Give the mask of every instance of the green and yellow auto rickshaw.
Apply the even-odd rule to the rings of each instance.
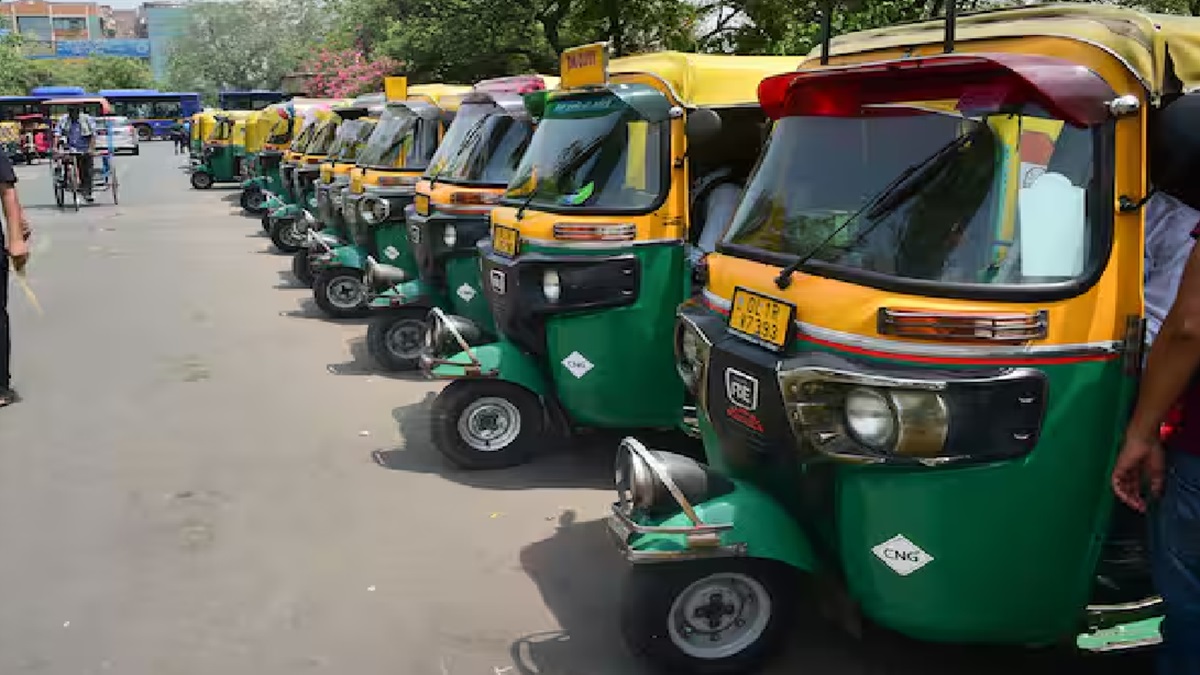
[[[195,114],[191,117],[190,142],[189,146],[191,159],[193,164],[199,164],[203,155],[204,145],[216,125],[216,116],[220,111],[212,109],[207,109]]]
[[[328,251],[322,250],[309,259],[314,278],[313,291],[316,304],[326,315],[337,318],[362,316],[367,313],[370,296],[364,280],[369,255],[401,269],[411,278],[416,272],[404,218],[404,210],[414,199],[416,183],[429,164],[453,118],[461,98],[471,88],[457,85],[431,84],[408,87],[406,78],[398,77],[385,80],[386,107],[370,138],[360,153],[342,204],[342,212],[351,236],[351,242]]]
[[[367,329],[367,347],[378,364],[388,371],[416,369],[424,346],[428,311],[433,307],[471,320],[486,334],[495,334],[490,311],[481,288],[477,242],[488,236],[490,211],[498,202],[532,139],[535,121],[522,96],[529,94],[544,96],[547,88],[557,87],[558,77],[525,75],[480,81],[464,97],[453,122],[424,175],[417,184],[414,204],[406,210],[405,217],[419,278],[411,279],[399,268],[369,259],[365,282],[372,292],[384,291],[369,303],[375,316]]]
[[[375,94],[367,98],[359,98],[355,104],[362,113],[356,112],[350,108],[339,108],[334,112],[359,115],[351,122],[344,122],[338,136],[342,142],[330,156],[330,160],[322,163],[316,186],[317,206],[317,227],[306,231],[302,250],[297,251],[293,257],[292,270],[297,280],[305,286],[311,287],[314,281],[310,262],[312,257],[323,251],[328,251],[346,244],[350,239],[350,233],[342,213],[342,203],[350,182],[350,174],[356,165],[358,156],[366,145],[384,109],[384,94]]]
[[[760,103],[776,124],[767,149],[716,252],[704,259],[702,293],[681,307],[676,330],[677,369],[698,401],[698,423],[708,459],[703,464],[626,438],[617,460],[618,497],[609,524],[633,568],[622,605],[623,631],[631,647],[666,672],[752,672],[785,637],[788,619],[821,606],[841,608],[826,617],[850,628],[865,620],[916,639],[943,643],[1074,647],[1098,653],[1155,645],[1162,605],[1150,582],[1141,526],[1121,532],[1108,480],[1135,392],[1143,348],[1143,233],[1148,164],[1147,129],[1158,105],[1200,85],[1200,18],[1148,15],[1117,7],[1075,5],[1013,9],[847,35],[828,43],[828,57],[812,57],[796,72],[770,77],[760,87]]]
[[[261,219],[264,230],[270,234],[274,217],[294,215],[295,209],[283,208],[296,205],[298,197],[293,190],[293,174],[301,161],[308,146],[315,138],[323,123],[332,117],[331,107],[337,102],[327,104],[307,106],[303,108],[295,108],[293,114],[295,131],[288,149],[281,158],[279,174],[281,191],[269,193],[263,203],[264,212]]]
[[[765,76],[795,68],[798,57],[747,57],[667,52],[619,59],[608,64],[605,44],[570,49],[563,54],[561,87],[547,96],[545,110],[529,148],[499,206],[491,212],[491,239],[480,244],[484,289],[501,339],[476,346],[481,331],[467,319],[432,310],[429,349],[423,360],[434,376],[454,379],[434,402],[434,442],[438,449],[461,467],[501,467],[525,461],[549,429],[656,429],[672,432],[684,425],[685,391],[673,365],[673,311],[689,292],[695,246],[714,239],[725,218],[708,218],[705,203],[710,190],[725,181],[737,184],[749,174],[759,153],[765,117],[756,104],[756,83]]]
[[[266,127],[264,147],[259,157],[257,174],[242,183],[241,206],[254,215],[264,215],[268,208],[268,202],[272,196],[284,194],[285,188],[282,175],[284,157],[311,117],[311,110],[327,108],[331,105],[331,100],[319,99],[293,99],[283,103],[273,104],[262,110],[265,114],[259,116],[259,124]],[[279,200],[274,209],[284,204]]]
[[[230,111],[218,113],[215,117],[215,126],[205,142],[202,160],[200,164],[192,169],[190,182],[194,189],[209,189],[216,183],[240,182],[240,163],[244,155],[244,141],[245,121],[250,111]]]

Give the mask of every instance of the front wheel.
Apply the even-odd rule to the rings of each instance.
[[[780,563],[759,559],[722,558],[711,560],[633,566],[623,589],[621,607],[621,629],[627,646],[663,673],[684,672],[711,675],[757,672],[781,645],[784,633],[794,612],[796,572]]]
[[[260,220],[263,230],[269,235],[272,230],[272,218],[269,211],[264,208]]]
[[[455,464],[464,469],[496,469],[522,464],[532,455],[545,427],[544,409],[536,396],[521,386],[498,380],[464,379],[452,382],[439,393],[432,406],[433,440],[439,451]]]
[[[313,283],[314,299],[319,308],[328,315],[334,318],[356,318],[364,316],[368,313],[368,295],[362,272],[351,268],[340,267],[326,270],[317,275]]]
[[[419,366],[420,358],[428,328],[426,308],[413,308],[386,311],[372,320],[368,327],[366,341],[369,352],[383,370],[394,372],[415,370]]]
[[[191,184],[194,189],[205,190],[212,188],[214,181],[212,175],[206,172],[200,171],[196,171],[191,174]]]
[[[264,207],[263,205],[266,198],[262,191],[258,190],[243,190],[239,200],[242,208],[249,213],[256,215],[263,213]]]
[[[283,253],[295,253],[305,248],[305,231],[299,220],[295,218],[288,218],[284,219],[277,219],[273,225],[270,234],[271,239],[275,246]]]
[[[310,288],[314,285],[314,275],[311,267],[310,252],[307,248],[294,253],[292,264],[292,272],[296,279],[303,285]]]

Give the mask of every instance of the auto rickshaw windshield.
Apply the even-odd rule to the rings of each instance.
[[[424,119],[404,106],[389,106],[380,119],[358,158],[358,165],[381,168],[425,169],[437,148],[438,122],[434,119]]]
[[[522,158],[533,134],[532,120],[528,118],[517,118],[504,112],[501,107],[489,102],[465,104],[460,108],[455,121],[432,160],[426,175],[440,180],[462,185],[508,185]]]
[[[233,119],[219,119],[209,139],[211,141],[226,141],[231,140],[235,125]]]
[[[293,140],[289,150],[296,152],[303,152],[315,134],[321,123],[318,121],[312,121],[304,126],[300,132]]]
[[[1094,159],[1096,145],[1106,128],[1081,129],[1054,119],[1035,107],[969,117],[932,105],[881,106],[871,117],[788,116],[778,121],[767,148],[723,239],[723,250],[786,264],[804,260],[803,270],[819,275],[850,276],[863,272],[901,279],[958,284],[1028,285],[1067,282],[1087,275],[1105,256],[1110,210],[1102,207],[1105,188]]]
[[[547,207],[557,211],[574,208],[619,211],[645,211],[654,207],[668,187],[666,161],[669,138],[669,121],[651,122],[614,95],[603,93],[553,99],[547,102],[545,113],[505,195],[506,202]]]
[[[370,118],[360,118],[360,119],[344,121],[339,128],[337,136],[328,154],[337,162],[346,163],[355,161],[374,129],[376,121]]]
[[[319,125],[310,141],[304,149],[304,153],[308,155],[326,155],[335,141],[340,125],[335,120],[326,120]]]

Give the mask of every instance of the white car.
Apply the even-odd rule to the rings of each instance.
[[[107,135],[110,124],[114,132],[113,146],[116,152],[126,151],[134,155],[140,154],[138,134],[136,130],[130,123],[129,118],[122,116],[96,117],[96,123],[98,135],[97,142],[97,149],[103,149],[108,147]]]

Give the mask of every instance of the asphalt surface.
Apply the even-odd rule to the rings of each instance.
[[[256,220],[241,215],[233,187],[194,191],[168,143],[148,143],[139,157],[120,157],[121,204],[102,192],[78,213],[54,207],[47,165],[20,168],[20,192],[36,231],[30,278],[45,310],[41,316],[12,288],[16,383],[26,400],[0,412],[0,674],[251,675],[330,673],[361,675],[628,675],[642,672],[617,638],[616,603],[624,567],[601,523],[610,501],[612,441],[574,443],[530,465],[500,472],[468,473],[452,470],[428,443],[427,406],[440,385],[415,378],[374,374],[365,352],[363,323],[323,320],[306,290],[291,284],[288,258],[273,253]],[[825,628],[801,627],[773,673],[1096,672],[1146,673],[1144,660],[1078,662],[1012,652],[937,649],[891,639],[855,642]]]

